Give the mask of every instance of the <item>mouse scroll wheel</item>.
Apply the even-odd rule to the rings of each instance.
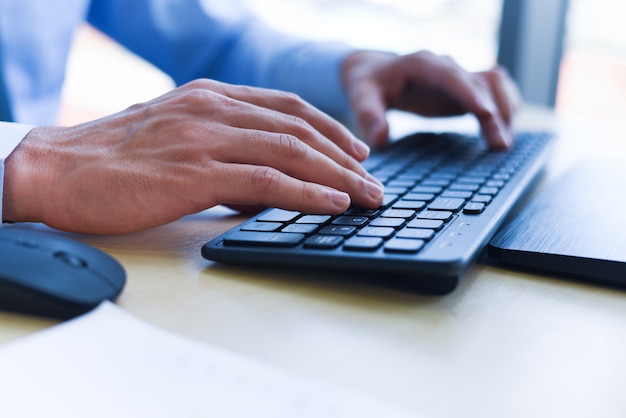
[[[79,257],[64,251],[58,251],[54,253],[54,258],[59,260],[63,262],[72,267],[79,268],[87,268],[88,264],[86,261]]]

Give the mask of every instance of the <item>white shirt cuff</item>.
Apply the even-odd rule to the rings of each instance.
[[[4,161],[12,152],[23,139],[33,128],[33,126],[14,123],[0,122],[0,217],[3,221],[2,212],[3,191],[4,179]]]

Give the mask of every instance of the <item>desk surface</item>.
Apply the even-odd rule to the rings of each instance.
[[[335,383],[433,417],[626,417],[626,402],[621,385],[626,381],[626,291],[506,270],[483,261],[471,269],[458,289],[443,298],[404,293],[346,280],[339,275],[291,270],[244,268],[214,264],[201,258],[200,245],[244,220],[226,209],[216,208],[149,231],[118,237],[70,236],[96,246],[115,256],[126,268],[129,281],[117,304],[136,316],[165,329],[248,356],[301,375]],[[563,124],[531,108],[521,114],[519,127],[554,127],[561,134],[544,181],[553,179],[576,160],[591,153],[614,155],[617,148],[626,162],[626,127],[613,127],[598,135],[596,126],[576,121]],[[0,344],[52,325],[53,321],[0,312]],[[39,225],[24,225],[29,228],[45,228]]]

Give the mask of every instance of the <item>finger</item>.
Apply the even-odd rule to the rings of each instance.
[[[359,128],[367,142],[374,145],[376,147],[380,147],[388,142],[389,126],[386,117],[387,106],[381,92],[381,90],[374,82],[363,81],[352,89],[350,95],[349,99]]]
[[[452,58],[445,56],[439,56],[426,51],[401,57],[394,63],[395,79],[405,80],[396,93],[399,99],[403,97],[403,102],[394,101],[394,106],[407,110],[411,109],[428,115],[472,113],[477,117],[486,140],[492,147],[505,148],[509,145],[510,137],[489,86],[483,75],[470,73],[466,71]],[[407,89],[413,86],[413,95],[407,95]],[[410,97],[417,102],[412,104],[406,102]]]
[[[441,71],[438,83],[445,92],[451,97],[458,101],[463,108],[467,111],[475,115],[478,120],[485,139],[489,145],[495,148],[508,148],[512,142],[512,138],[511,134],[508,130],[497,105],[488,82],[484,81],[481,77],[474,74],[468,73],[456,64],[449,66],[445,71]]]
[[[221,162],[234,163],[271,167],[292,177],[304,181],[325,185],[349,194],[357,205],[361,205],[369,207],[379,205],[382,199],[383,193],[382,185],[370,175],[361,167],[362,173],[358,174],[342,165],[293,136],[287,134],[231,128],[225,128],[224,135],[231,138],[235,138],[236,144],[231,141],[225,141],[218,149],[219,158]],[[346,158],[351,159],[347,154]]]
[[[295,94],[275,90],[232,85],[210,81],[207,87],[238,101],[253,104],[262,108],[269,109],[288,115],[295,116],[305,121],[317,131],[337,145],[342,150],[360,162],[364,160],[369,156],[369,147],[357,138],[344,126],[334,119],[303,100]]]
[[[490,92],[495,102],[499,112],[502,134],[510,145],[514,141],[513,122],[513,117],[519,104],[519,94],[513,82],[508,77],[506,73],[497,68],[484,73],[490,88]],[[490,133],[483,129],[486,138]]]
[[[521,95],[516,85],[509,76],[507,71],[503,67],[497,66],[491,70],[484,73],[490,85],[492,93],[505,123],[511,125],[513,118],[513,116],[518,109],[521,102]]]
[[[329,163],[328,161],[320,162],[321,155],[327,156],[338,165],[379,184],[354,158],[311,126],[308,122],[296,116],[290,115],[223,96],[218,96],[206,101],[211,105],[205,110],[215,116],[219,113],[218,120],[228,126],[242,129],[241,133],[232,131],[220,134],[241,142],[235,145],[230,141],[218,141],[213,147],[220,149],[223,161],[242,162],[242,158],[258,157],[259,161],[245,161],[252,163],[276,166],[276,162],[285,164],[300,156],[292,154],[303,149],[300,145],[290,140],[278,141],[270,139],[274,133],[278,138],[282,134],[291,139],[296,138],[318,152],[317,158],[302,162],[317,168],[319,177]],[[213,95],[217,93],[206,91],[206,95]],[[276,158],[279,154],[283,158]],[[315,182],[315,177],[310,179]],[[207,135],[215,135],[214,132]]]
[[[211,198],[218,202],[234,206],[247,205],[270,207],[276,207],[284,209],[323,214],[337,214],[343,212],[349,208],[351,201],[347,193],[341,192],[325,186],[295,179],[270,167],[265,167],[240,164],[226,164],[218,163],[222,166],[214,171],[220,174],[216,175],[217,183],[213,189]]]

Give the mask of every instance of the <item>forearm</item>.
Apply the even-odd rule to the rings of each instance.
[[[312,42],[276,32],[259,21],[250,24],[237,43],[224,57],[212,76],[223,81],[235,84],[248,84],[296,93],[305,100],[323,111],[341,119],[349,117],[349,108],[341,78],[341,67],[346,57],[353,53],[354,49],[342,43],[328,42]]]
[[[348,107],[340,79],[340,68],[343,60],[354,50],[343,43],[313,42],[279,32],[266,25],[241,6],[225,5],[221,2],[190,0],[162,0],[134,2],[130,5],[125,0],[93,0],[89,15],[89,22],[135,53],[152,63],[172,77],[178,86],[196,78],[209,78],[229,83],[276,89],[296,93],[308,102],[334,116],[344,118],[348,115]]]

